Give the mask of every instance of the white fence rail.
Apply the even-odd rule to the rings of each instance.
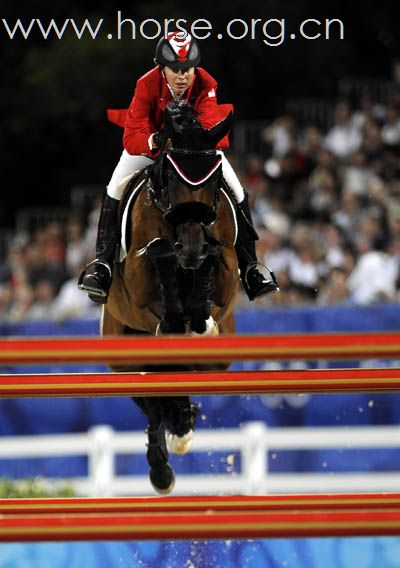
[[[268,428],[263,422],[249,422],[239,429],[199,430],[195,432],[192,452],[239,452],[241,459],[241,473],[211,474],[193,474],[177,475],[177,479],[174,494],[246,494],[269,493],[345,492],[360,491],[369,492],[400,491],[400,471],[385,473],[372,472],[360,473],[268,473],[268,452],[284,450],[369,449],[400,448],[400,428],[387,426],[369,427],[293,428]],[[116,475],[115,464],[117,455],[144,454],[146,437],[143,432],[116,432],[107,426],[96,426],[84,434],[29,436],[4,438],[0,440],[0,459],[18,458],[23,459],[45,457],[88,456],[88,477],[69,479],[77,495],[90,496],[131,495],[146,495],[154,493],[147,476],[135,475],[126,476]],[[61,483],[60,479],[47,480],[53,484]]]

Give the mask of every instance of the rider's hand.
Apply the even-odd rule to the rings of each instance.
[[[172,133],[173,132],[180,134],[182,132],[182,128],[181,124],[184,118],[179,108],[172,108],[167,107],[164,113],[164,123],[167,130]]]
[[[183,113],[180,107],[178,106],[168,106],[165,112],[170,118],[178,123],[182,122],[183,117]]]
[[[156,151],[162,148],[164,144],[167,137],[167,134],[165,130],[161,129],[160,131],[153,134],[151,139],[152,145],[153,146],[152,151]]]

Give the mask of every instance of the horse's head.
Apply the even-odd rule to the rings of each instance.
[[[208,242],[206,233],[203,225],[194,221],[190,220],[179,225],[176,230],[176,236],[177,240],[174,246],[174,250],[180,265],[186,270],[197,270],[208,256],[210,245]]]
[[[161,192],[165,210],[165,219],[174,228],[177,239],[175,249],[179,261],[184,268],[198,268],[206,256],[207,246],[207,227],[215,220],[218,200],[218,189],[222,183],[221,174],[221,156],[216,151],[216,145],[227,133],[231,125],[232,116],[231,114],[211,129],[203,128],[197,117],[196,111],[185,103],[179,102],[166,109],[165,124],[170,140],[170,148],[163,153],[160,175],[162,188]]]

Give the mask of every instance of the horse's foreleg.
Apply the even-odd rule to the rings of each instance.
[[[176,271],[177,264],[176,255],[168,241],[164,239],[160,238],[151,242],[147,247],[147,255],[155,269],[160,282],[163,312],[162,319],[160,323],[160,329],[162,333],[185,333],[185,325],[183,317],[184,311],[179,294]]]
[[[190,296],[187,301],[187,312],[190,317],[192,331],[200,334],[205,332],[207,326],[206,322],[210,318],[213,296],[215,287],[214,282],[214,277],[216,258],[213,254],[207,257],[198,270],[193,273],[193,284]]]
[[[190,398],[186,396],[180,397],[164,397],[160,399],[162,416],[167,425],[169,432],[167,436],[169,450],[174,453],[179,454],[186,454],[191,447],[196,420],[199,410],[198,405],[191,403]]]
[[[147,460],[150,467],[149,477],[154,489],[161,494],[167,494],[171,492],[175,483],[175,475],[173,470],[168,462],[169,456],[166,442],[165,431],[160,410],[160,400],[157,396],[156,398],[133,398],[134,401],[147,416],[149,421],[147,432],[148,441],[147,448]]]

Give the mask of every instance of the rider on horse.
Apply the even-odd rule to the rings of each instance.
[[[188,34],[173,32],[158,42],[154,60],[157,66],[140,78],[137,83],[135,93],[128,111],[109,111],[110,120],[124,127],[123,145],[124,149],[119,162],[113,174],[104,197],[99,222],[96,246],[96,259],[88,265],[79,280],[79,288],[89,292],[93,299],[101,303],[106,303],[111,284],[116,245],[119,237],[118,222],[118,208],[124,187],[121,183],[126,177],[142,170],[153,163],[163,148],[167,135],[163,123],[163,113],[169,103],[179,100],[185,100],[197,111],[202,126],[209,129],[223,118],[216,99],[217,82],[205,70],[198,66],[200,61],[200,54],[198,42]],[[255,242],[258,238],[252,222],[247,194],[222,150],[230,146],[227,135],[217,144],[217,149],[221,156],[223,177],[237,204],[238,235],[235,247],[243,286],[250,300],[279,289],[274,276],[268,280],[258,271]]]

